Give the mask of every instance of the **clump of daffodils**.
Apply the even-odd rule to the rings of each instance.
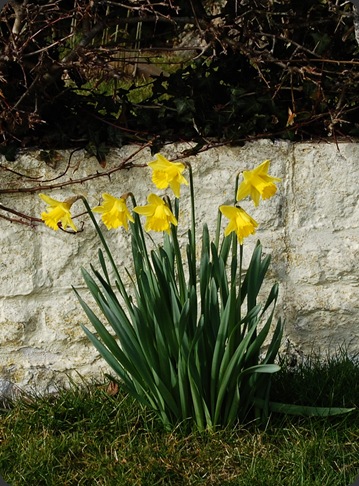
[[[93,328],[81,325],[86,335],[118,377],[122,387],[137,400],[153,409],[166,428],[172,430],[177,424],[195,423],[199,430],[217,430],[218,425],[226,427],[240,421],[247,423],[252,418],[266,424],[271,412],[279,410],[293,414],[293,406],[270,402],[271,375],[281,368],[276,362],[283,334],[283,321],[274,317],[279,290],[277,281],[272,285],[266,298],[262,298],[262,286],[270,263],[270,255],[263,256],[261,243],[257,242],[248,265],[243,266],[243,240],[256,232],[258,224],[238,203],[245,198],[250,197],[255,206],[275,195],[279,179],[268,174],[270,162],[266,160],[253,170],[244,171],[241,183],[237,185],[234,205],[220,205],[216,238],[211,241],[207,225],[203,224],[201,253],[196,251],[194,194],[192,172],[188,165],[189,184],[183,175],[187,165],[170,161],[158,154],[157,159],[148,164],[153,171],[152,180],[158,189],[171,189],[175,195],[174,212],[169,198],[152,193],[147,198],[147,204],[138,207],[132,193],[126,193],[119,197],[104,193],[102,204],[92,209],[84,198],[76,196],[62,202],[41,194],[41,198],[49,207],[41,216],[46,225],[55,230],[70,228],[76,231],[71,215],[71,207],[78,199],[82,199],[102,244],[98,252],[98,270],[91,264],[91,272],[81,269],[86,287],[93,300],[90,306],[75,288],[77,298]],[[99,213],[103,224],[110,230],[122,227],[131,231],[133,265],[130,284],[123,280],[123,267],[117,265],[94,213]],[[191,226],[185,253],[181,251],[177,230],[181,185],[189,185],[191,199]],[[295,413],[307,415],[329,415],[348,412],[353,409],[300,407],[295,405]],[[148,251],[146,235],[143,231],[140,217],[145,217],[145,231],[163,232],[163,242]],[[223,240],[219,241],[221,215],[228,219]],[[133,209],[132,213],[127,205],[129,200]]]
[[[261,199],[268,199],[275,195],[277,189],[276,183],[282,179],[268,175],[270,160],[266,160],[254,169],[243,172],[243,180],[239,186],[236,195],[237,203],[249,196],[257,207]],[[145,231],[170,232],[171,225],[177,226],[178,222],[166,200],[151,192],[147,198],[148,204],[143,206],[135,206],[133,212],[146,217]],[[172,162],[168,160],[161,154],[156,154],[156,160],[149,162],[148,166],[152,169],[152,181],[158,189],[164,189],[171,188],[175,197],[179,199],[181,185],[189,185],[183,174],[186,168],[185,164],[178,162]],[[127,231],[129,228],[129,222],[134,223],[134,219],[127,205],[127,200],[131,193],[124,194],[118,198],[108,193],[103,193],[103,203],[93,208],[93,212],[101,214],[102,221],[108,230],[124,227]],[[69,226],[76,232],[78,230],[72,220],[70,209],[73,204],[82,197],[75,196],[64,201],[58,201],[44,194],[40,194],[41,199],[48,204],[48,212],[42,212],[41,217],[46,225],[55,230]],[[241,245],[245,238],[255,233],[258,223],[242,208],[237,204],[233,206],[221,205],[218,209],[229,221],[224,233],[227,237],[234,231]]]
[[[238,203],[249,196],[257,207],[261,198],[268,199],[276,193],[276,183],[279,179],[268,175],[269,161],[265,161],[255,169],[243,172],[243,179],[236,191],[235,205],[223,205],[219,207],[216,239],[211,242],[207,225],[203,225],[200,258],[196,245],[196,225],[192,168],[180,162],[172,162],[159,154],[148,164],[152,171],[152,181],[159,190],[171,189],[175,197],[174,202],[153,192],[147,196],[147,204],[138,206],[132,193],[126,193],[118,197],[105,193],[101,204],[91,209],[86,199],[81,197],[106,253],[99,249],[99,271],[91,264],[91,273],[82,267],[83,279],[96,304],[97,314],[75,289],[79,301],[94,329],[81,325],[88,338],[120,379],[121,383],[130,394],[153,409],[166,427],[171,428],[176,424],[193,419],[199,430],[232,424],[238,420],[248,420],[248,414],[255,408],[255,416],[265,421],[269,408],[270,375],[280,369],[275,361],[282,338],[283,324],[280,318],[273,324],[273,319],[278,293],[277,282],[272,287],[263,307],[259,294],[271,257],[262,255],[262,245],[257,243],[248,266],[243,270],[243,240],[256,232],[258,224]],[[107,230],[123,227],[131,232],[132,262],[131,283],[125,283],[122,276],[123,267],[117,266],[100,225],[95,216],[97,212]],[[55,230],[69,226],[76,231],[70,211],[78,196],[62,202],[40,195],[49,207],[41,216],[45,224]],[[185,253],[181,251],[177,230],[180,192],[183,185],[188,185],[191,199],[191,226]],[[145,232],[163,232],[163,242],[147,251],[147,238],[140,223],[143,216]],[[220,222],[222,215],[228,220],[223,239],[219,245]],[[265,353],[261,354],[262,345],[268,339],[269,344]],[[188,170],[189,183],[183,174]],[[111,278],[108,265],[114,274]]]

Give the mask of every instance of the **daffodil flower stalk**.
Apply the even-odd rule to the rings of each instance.
[[[186,163],[185,166],[187,168],[189,175],[190,202],[191,212],[191,227],[188,233],[188,238],[189,242],[188,249],[188,262],[189,282],[195,285],[197,280],[196,270],[196,216],[195,197],[195,193],[192,167],[190,163]],[[178,201],[176,198],[176,202],[178,205]]]

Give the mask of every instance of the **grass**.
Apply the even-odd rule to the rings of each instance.
[[[359,474],[359,414],[357,410],[346,416],[324,419],[273,416],[265,427],[260,428],[252,424],[202,434],[190,430],[182,424],[170,433],[163,430],[153,413],[145,410],[124,393],[106,385],[88,385],[83,387],[73,386],[68,390],[60,390],[56,396],[31,398],[26,396],[2,408],[0,418],[0,473],[11,486],[35,484],[39,486],[94,485],[141,485],[146,486],[163,485],[320,486],[350,486]],[[286,363],[273,383],[273,399],[293,403],[340,406],[359,406],[359,366],[343,353],[324,362],[315,358],[293,370]]]

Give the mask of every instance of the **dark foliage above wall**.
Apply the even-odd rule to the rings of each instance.
[[[199,148],[210,141],[234,143],[260,137],[296,139],[359,137],[359,49],[354,27],[359,24],[355,8],[350,2],[330,0],[291,0],[165,1],[143,0],[139,1],[59,0],[48,1],[12,0],[0,12],[0,149],[10,161],[18,147],[40,146],[44,148],[85,147],[102,161],[109,146],[120,146],[127,142],[150,143],[155,151],[166,141],[196,140]]]

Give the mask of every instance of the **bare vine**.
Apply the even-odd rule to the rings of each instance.
[[[191,140],[197,143],[191,154],[223,144],[240,142],[265,137],[279,137],[293,140],[310,138],[355,140],[359,135],[358,112],[359,68],[358,5],[342,0],[273,0],[229,0],[225,1],[203,0],[10,0],[0,13],[0,151],[4,156],[0,169],[21,178],[24,186],[17,188],[0,187],[0,194],[34,193],[86,182],[137,165],[132,158],[122,161],[117,167],[105,170],[108,149],[130,143],[140,146],[136,154],[146,146],[154,153],[166,142]],[[65,148],[74,150],[83,149],[97,158],[101,168],[82,178],[71,178],[68,174],[71,158],[59,174],[46,180],[19,172],[11,166],[18,149],[38,146],[45,152]],[[36,220],[0,204],[1,218],[32,225]]]

